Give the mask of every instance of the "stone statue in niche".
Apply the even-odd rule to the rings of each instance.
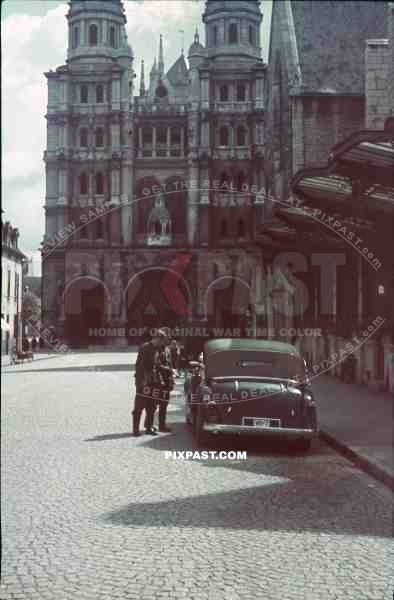
[[[171,222],[170,215],[165,204],[165,201],[162,194],[156,196],[155,200],[154,205],[149,216],[148,223],[148,231],[150,235],[158,237],[163,236],[168,236],[171,232]]]

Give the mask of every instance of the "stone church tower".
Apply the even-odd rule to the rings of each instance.
[[[184,54],[166,71],[162,36],[158,41],[158,55],[146,81],[144,60],[138,61],[140,76],[139,94],[134,88],[134,57],[126,36],[124,7],[120,0],[71,0],[67,17],[69,34],[66,64],[46,74],[48,85],[46,172],[46,230],[43,245],[43,319],[46,326],[55,330],[69,345],[126,344],[138,337],[138,329],[145,325],[179,325],[196,322],[236,327],[249,305],[255,302],[255,275],[260,267],[250,255],[240,261],[241,246],[250,247],[255,237],[256,227],[268,218],[270,210],[259,192],[264,195],[264,124],[265,66],[261,60],[260,29],[262,18],[259,0],[207,0],[203,18],[206,46],[201,44],[197,30],[186,61]],[[112,328],[116,339],[94,333]]]

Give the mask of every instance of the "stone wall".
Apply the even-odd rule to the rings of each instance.
[[[351,134],[363,128],[364,122],[364,101],[362,97],[354,96],[306,96],[302,98],[303,111],[303,119],[297,118],[293,124],[295,140],[302,140],[303,150],[302,154],[304,162],[303,167],[321,166],[327,163],[328,157],[333,146],[346,138]],[[298,156],[301,150],[299,147]]]

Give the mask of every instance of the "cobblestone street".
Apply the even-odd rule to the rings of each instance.
[[[228,440],[213,444],[213,449],[246,449],[248,460],[165,460],[165,450],[192,450],[192,437],[185,427],[182,405],[174,402],[169,407],[169,420],[174,433],[150,437],[131,438],[131,395],[121,384],[134,380],[131,367],[136,354],[80,354],[81,360],[114,376],[112,384],[72,363],[64,356],[3,369],[4,398],[2,404],[2,574],[0,599],[75,600],[90,599],[181,600],[317,600],[393,600],[392,492],[356,468],[317,439],[309,455],[295,455],[280,446]]]

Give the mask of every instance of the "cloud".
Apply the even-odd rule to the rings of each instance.
[[[173,27],[178,26],[182,29],[186,25],[192,23],[201,24],[201,17],[205,3],[201,0],[168,0],[150,0],[147,2],[127,2],[125,7],[129,30],[131,28],[131,34],[151,33],[153,32],[160,33],[164,29],[173,34],[176,33]]]
[[[13,14],[2,21],[2,54],[3,58],[2,81],[3,129],[2,157],[3,161],[3,194],[5,213],[5,218],[19,228],[21,233],[20,242],[27,248],[37,248],[43,236],[44,216],[43,206],[45,189],[43,155],[46,142],[46,123],[44,118],[47,97],[44,72],[64,63],[66,39],[67,35],[64,16],[68,10],[65,3],[49,10],[44,16],[31,16],[23,14]]]

